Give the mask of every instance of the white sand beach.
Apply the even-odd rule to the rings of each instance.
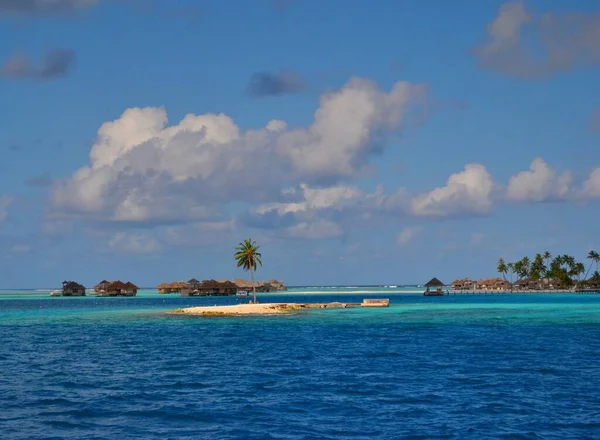
[[[259,315],[282,314],[301,308],[298,304],[272,303],[266,303],[264,304],[244,304],[220,306],[213,306],[193,307],[178,309],[170,313],[178,314],[197,315]]]

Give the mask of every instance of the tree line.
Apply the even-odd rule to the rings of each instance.
[[[599,270],[600,258],[600,254],[592,250],[587,254],[588,265],[576,260],[576,258],[570,255],[561,255],[553,256],[547,251],[542,254],[538,253],[532,260],[527,255],[520,260],[513,262],[506,262],[502,257],[498,261],[497,270],[503,277],[506,282],[509,273],[511,285],[515,275],[521,280],[540,281],[545,279],[552,280],[560,288],[570,287],[576,284],[585,284],[591,282],[600,282],[600,274]],[[588,276],[595,265],[595,270],[589,279]]]

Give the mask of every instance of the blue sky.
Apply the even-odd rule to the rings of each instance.
[[[234,244],[250,236],[260,244],[265,264],[258,278],[279,278],[291,285],[421,283],[436,275],[447,283],[458,277],[494,277],[497,258],[515,259],[541,251],[573,254],[583,259],[590,249],[599,249],[600,144],[600,7],[597,1],[488,1],[473,7],[472,1],[289,1],[29,0],[0,0],[0,169],[0,288],[53,287],[70,278],[91,285],[102,279],[127,279],[144,286],[180,279],[241,277],[232,259]]]

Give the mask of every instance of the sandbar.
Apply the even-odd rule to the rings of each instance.
[[[169,313],[177,314],[196,315],[261,315],[284,314],[302,308],[299,304],[273,303],[243,304],[219,306],[212,306],[192,307],[177,309]]]

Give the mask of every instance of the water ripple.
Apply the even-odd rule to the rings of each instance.
[[[600,428],[600,368],[597,361],[600,354],[600,301],[585,298],[585,308],[574,299],[532,304],[528,298],[516,308],[514,298],[449,298],[445,303],[413,298],[413,303],[382,310],[317,311],[301,316],[258,318],[183,319],[156,313],[166,308],[163,300],[146,300],[143,313],[136,302],[66,301],[42,303],[31,299],[17,303],[5,300],[6,312],[0,312],[0,359],[3,374],[0,379],[0,433],[7,439],[169,439],[217,438],[222,439],[455,439],[469,438],[544,439],[596,438]]]

